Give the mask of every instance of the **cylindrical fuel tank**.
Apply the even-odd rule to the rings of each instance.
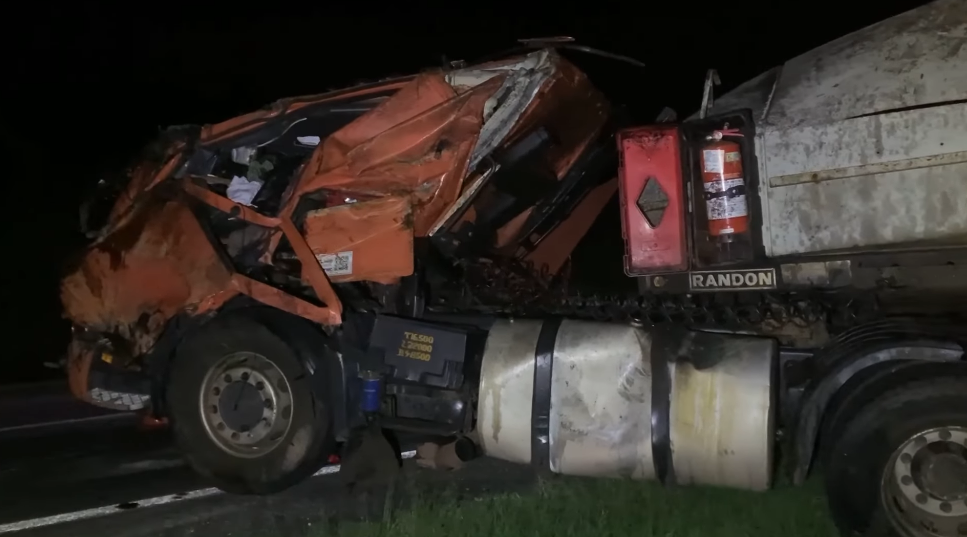
[[[504,460],[538,465],[559,474],[660,480],[665,483],[715,485],[762,491],[770,486],[773,473],[774,400],[773,377],[779,349],[772,339],[693,331],[676,328],[653,330],[629,325],[568,320],[498,320],[489,333],[481,366],[477,430],[483,453]]]

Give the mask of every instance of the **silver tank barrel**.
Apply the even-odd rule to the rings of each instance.
[[[538,465],[558,474],[660,480],[665,483],[713,485],[763,491],[771,486],[773,471],[774,427],[774,376],[779,346],[771,339],[674,329],[651,330],[629,325],[569,320],[498,320],[490,332],[482,360],[478,408],[477,434],[485,455],[505,460]]]

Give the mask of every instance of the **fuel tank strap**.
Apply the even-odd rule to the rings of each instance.
[[[676,483],[671,447],[670,428],[671,391],[672,386],[670,365],[675,359],[683,338],[678,330],[663,327],[654,332],[653,336],[651,354],[652,391],[651,396],[651,431],[652,453],[655,474],[662,484],[671,485]]]
[[[543,323],[536,343],[534,361],[534,375],[531,422],[532,426],[531,455],[531,464],[541,471],[550,471],[550,452],[549,433],[551,402],[551,392],[554,348],[562,318],[550,318]]]

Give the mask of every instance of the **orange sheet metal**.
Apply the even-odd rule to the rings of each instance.
[[[547,162],[559,179],[563,178],[592,141],[598,137],[610,114],[610,108],[606,99],[574,65],[555,56],[555,69],[553,74],[518,121],[517,125],[509,137],[511,139],[540,125],[548,131],[555,142],[548,152]],[[564,233],[553,233],[545,237],[541,247],[537,249],[535,269],[543,265],[548,274],[556,274],[578,242]],[[532,207],[525,209],[496,231],[495,251],[513,254],[520,239],[522,228],[533,211]],[[469,210],[458,219],[455,227],[475,219],[475,211]],[[483,187],[482,192],[486,193],[489,187]],[[546,240],[551,243],[543,245]]]
[[[342,305],[321,265],[317,261],[305,239],[288,217],[282,217],[280,227],[291,246],[294,252],[301,262],[302,272],[302,279],[309,283],[318,297],[327,306],[329,313],[324,324],[341,324]]]
[[[238,274],[233,277],[232,285],[234,289],[260,302],[304,318],[323,324],[331,325],[339,322],[337,315],[332,308],[325,306],[317,306],[269,285]]]
[[[414,209],[414,232],[417,237],[425,235],[430,227],[457,198],[461,190],[469,158],[482,125],[483,109],[487,100],[499,87],[503,77],[498,76],[457,96],[440,71],[420,75],[381,105],[326,139],[313,155],[285,209],[290,214],[301,195],[321,189],[339,190],[380,195],[405,195],[411,198]]]
[[[610,201],[617,191],[617,179],[615,178],[593,189],[574,209],[569,216],[550,232],[525,259],[532,263],[537,270],[547,274],[556,274],[566,262],[577,245],[589,230],[606,205]]]
[[[333,310],[326,306],[318,306],[262,282],[252,279],[240,274],[235,274],[232,278],[230,287],[205,299],[190,311],[195,314],[202,314],[219,309],[229,300],[241,294],[246,295],[259,302],[322,324],[330,325],[338,323],[338,319],[334,320]]]
[[[399,278],[411,275],[414,269],[413,240],[413,221],[411,205],[407,197],[395,196],[328,208],[311,212],[306,216],[305,225],[306,241],[315,255],[338,254],[348,260],[342,274],[329,272],[329,279],[333,282],[361,281],[365,280],[388,284],[395,283]]]
[[[62,281],[62,301],[68,317],[78,324],[115,332],[133,342],[135,355],[146,352],[169,318],[186,307],[222,290],[230,283],[231,273],[223,264],[187,205],[181,200],[152,199],[139,205],[126,225],[114,231],[87,253],[76,270]]]
[[[280,226],[280,219],[262,215],[252,208],[235,202],[225,197],[219,195],[205,187],[193,183],[191,178],[186,178],[182,184],[183,188],[190,194],[205,203],[223,212],[230,214],[234,213],[236,217],[259,226],[274,228]]]
[[[285,234],[303,266],[302,276],[313,288],[319,298],[324,301],[326,314],[314,312],[313,319],[325,324],[340,324],[341,318],[342,306],[329,281],[302,236],[288,218],[276,218],[266,216],[247,206],[238,204],[186,179],[182,185],[188,193],[205,203],[226,213],[235,214],[237,218],[265,227],[279,230],[274,241],[277,245],[278,238]],[[200,310],[207,311],[220,306],[229,297],[224,291],[215,296],[206,298],[205,303],[199,306]],[[266,293],[260,290],[260,297],[252,297],[266,304],[285,309],[280,301],[282,295],[289,297],[285,292],[280,295]],[[251,296],[247,291],[254,288],[248,284],[241,286],[235,284],[235,289]]]

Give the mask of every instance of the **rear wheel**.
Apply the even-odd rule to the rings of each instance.
[[[325,404],[312,389],[311,380],[295,351],[285,342],[261,324],[249,318],[236,314],[231,317],[215,320],[178,349],[168,385],[168,399],[175,436],[183,452],[196,471],[212,479],[219,488],[234,493],[271,493],[288,487],[309,476],[319,468],[332,449],[328,412]]]
[[[967,537],[967,380],[954,378],[939,378],[934,380],[909,383],[891,391],[870,402],[842,428],[840,437],[833,439],[826,463],[826,487],[832,513],[838,525],[845,531],[871,535],[913,537]]]

